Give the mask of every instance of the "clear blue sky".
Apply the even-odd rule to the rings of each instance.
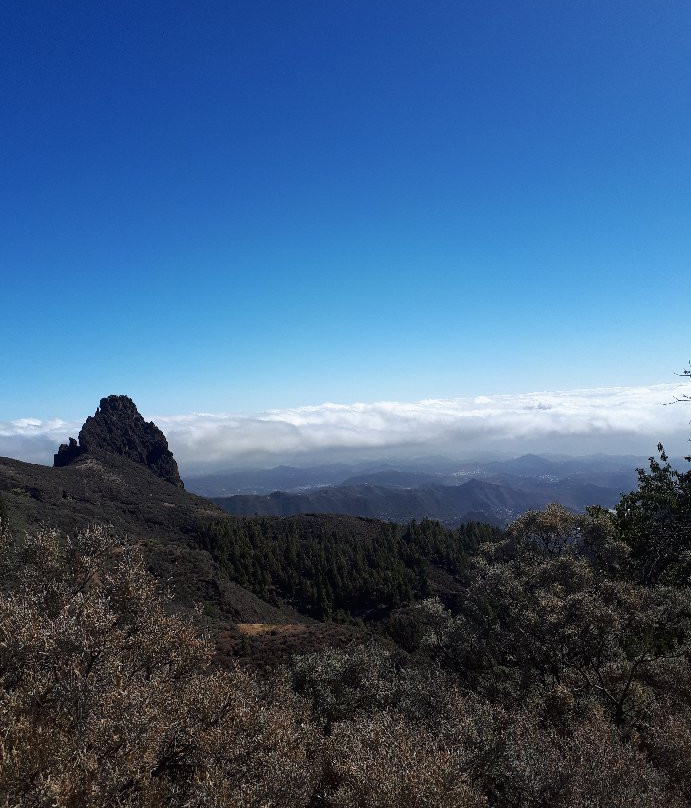
[[[2,382],[0,418],[78,416],[93,411],[101,395],[128,392],[145,412],[248,411],[321,402],[435,397],[670,381],[691,356],[691,10],[688,0],[584,0],[580,1],[260,0],[209,2],[23,2],[5,3],[0,17],[0,234]]]

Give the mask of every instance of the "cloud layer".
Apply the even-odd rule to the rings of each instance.
[[[537,451],[582,454],[597,452],[651,454],[662,440],[673,455],[687,453],[691,405],[662,406],[688,390],[683,383],[639,387],[588,389],[419,401],[342,404],[329,403],[292,409],[271,411],[251,416],[227,414],[149,415],[164,431],[184,474],[214,469],[369,458],[438,454],[454,457],[470,457],[485,453]],[[0,455],[49,464],[59,444],[79,431],[82,421],[23,419],[0,423]]]

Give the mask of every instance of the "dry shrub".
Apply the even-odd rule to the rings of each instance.
[[[681,808],[685,804],[671,792],[669,780],[647,760],[635,735],[625,739],[621,738],[616,728],[606,718],[600,708],[594,708],[588,715],[570,725],[566,734],[562,734],[553,726],[541,720],[538,711],[527,709],[511,717],[495,748],[497,753],[486,774],[489,790],[498,805],[519,805],[525,808],[651,808]]]
[[[336,726],[328,744],[332,784],[327,803],[334,808],[439,808],[479,808],[486,805],[486,801],[470,782],[466,757],[462,745],[445,743],[434,733],[424,730],[400,715],[386,712],[355,722],[344,722]]]
[[[691,700],[681,687],[682,692],[675,694],[671,685],[666,694],[652,705],[648,715],[641,727],[641,735],[649,757],[659,769],[665,772],[670,781],[674,783],[687,804],[691,804]],[[673,673],[678,673],[679,683],[688,685],[689,673],[679,665]]]
[[[241,672],[212,671],[213,647],[190,621],[170,612],[168,598],[162,595],[134,547],[123,546],[102,527],[69,537],[44,528],[18,545],[3,531],[0,544],[4,578],[9,584],[0,601],[0,804],[73,807],[99,806],[294,806],[306,805],[313,791],[316,767],[311,762],[317,743],[299,702],[280,682],[272,689]]]

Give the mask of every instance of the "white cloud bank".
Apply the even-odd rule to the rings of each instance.
[[[661,440],[673,456],[689,452],[691,405],[662,406],[690,389],[681,383],[638,387],[589,389],[420,401],[411,403],[389,402],[320,405],[271,411],[251,416],[199,413],[171,416],[148,416],[164,431],[184,473],[254,465],[265,466],[289,463],[327,462],[350,459],[435,454],[467,458],[482,453],[559,452],[578,454],[602,452],[650,455]],[[23,419],[0,423],[0,455],[49,464],[58,444],[79,432],[82,421]]]

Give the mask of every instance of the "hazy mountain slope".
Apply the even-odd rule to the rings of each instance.
[[[474,478],[516,486],[518,480],[530,480],[536,486],[572,478],[619,490],[629,490],[636,485],[636,467],[646,467],[647,459],[630,456],[597,455],[588,457],[545,457],[538,455],[526,455],[516,458],[493,460],[455,461],[442,457],[394,460],[371,462],[328,464],[303,468],[284,466],[262,469],[227,470],[189,476],[185,475],[185,484],[188,490],[209,497],[223,497],[244,494],[256,494],[267,495],[277,491],[301,493],[317,488],[339,486],[372,485],[411,488],[423,488],[439,485],[456,485]]]
[[[227,512],[238,515],[263,515],[286,516],[302,513],[335,513],[405,522],[411,519],[434,518],[452,524],[483,517],[496,524],[504,523],[513,514],[533,505],[532,499],[511,489],[476,480],[472,480],[462,485],[452,487],[442,486],[412,489],[405,489],[371,485],[341,486],[321,489],[303,494],[276,492],[268,496],[238,496],[213,499]]]
[[[339,485],[346,486],[373,485],[403,488],[423,488],[437,485],[446,480],[441,476],[443,475],[411,471],[389,470],[365,472],[347,478]]]
[[[478,520],[500,525],[506,524],[528,509],[540,508],[552,502],[558,502],[574,510],[582,510],[588,505],[612,506],[619,498],[620,490],[572,480],[533,483],[529,480],[515,480],[517,485],[493,482],[475,478],[459,485],[439,485],[422,488],[406,488],[365,484],[324,488],[300,494],[277,491],[267,496],[237,496],[213,498],[215,502],[229,513],[237,515],[259,515],[288,516],[303,513],[334,513],[404,522],[414,519],[430,518],[438,519],[448,525],[456,525],[466,521]]]
[[[282,466],[266,469],[253,469],[222,471],[206,474],[198,474],[185,478],[186,487],[190,490],[207,497],[241,494],[267,494],[277,490],[290,491],[339,484],[355,471],[353,467],[345,464],[334,464],[303,468]]]

